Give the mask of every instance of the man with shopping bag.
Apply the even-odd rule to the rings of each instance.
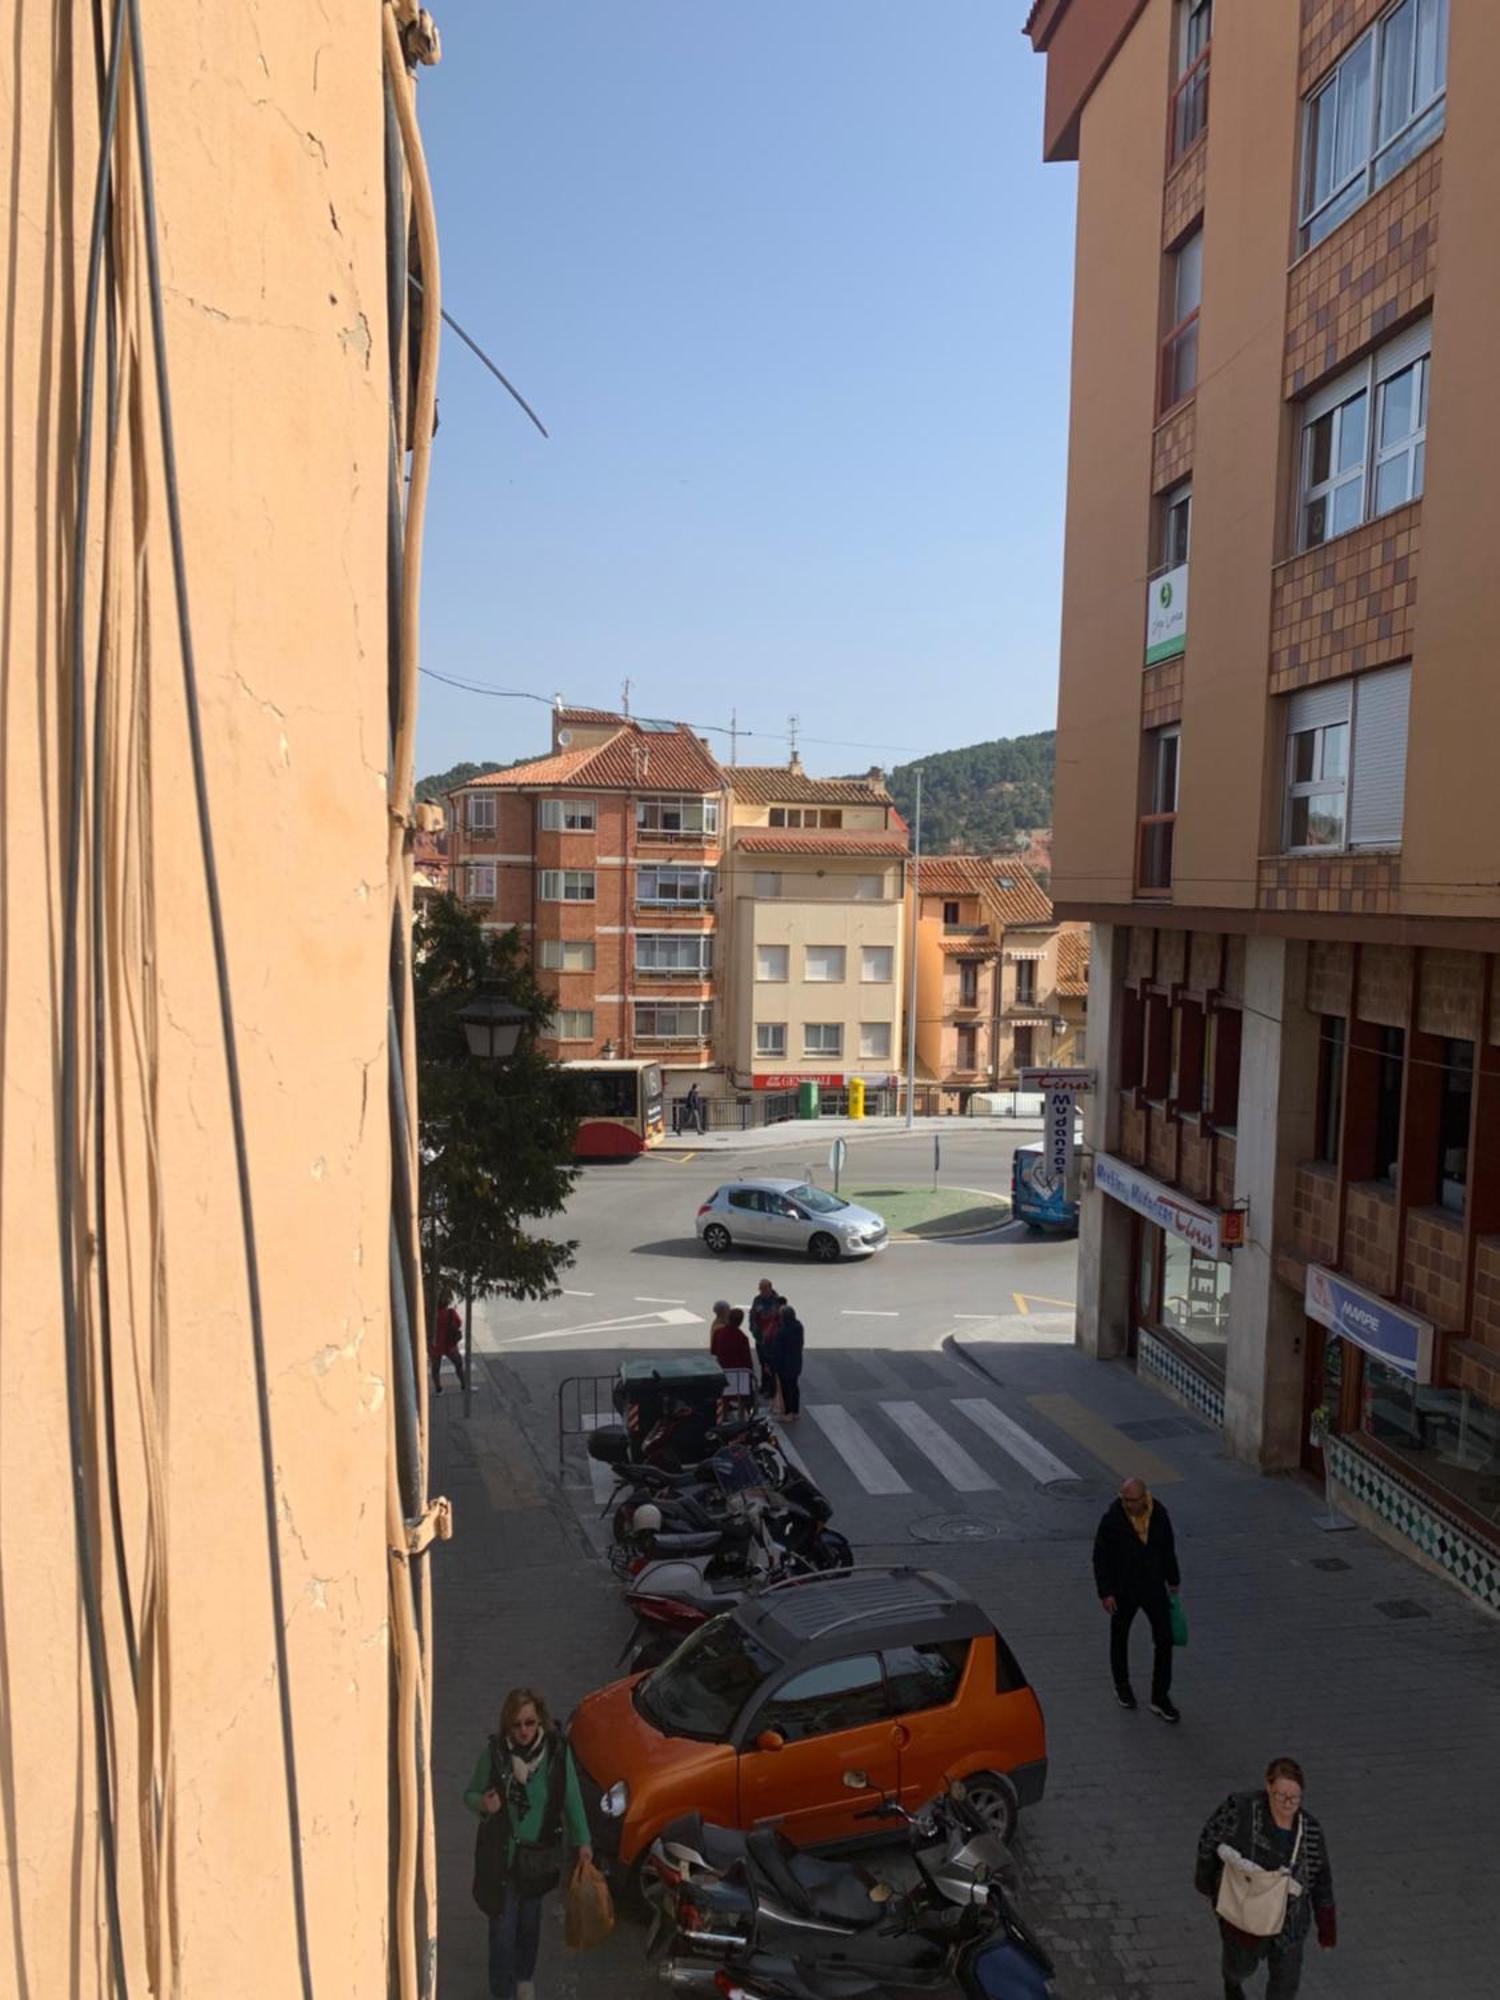
[[[1153,1640],[1152,1711],[1164,1721],[1176,1725],[1181,1717],[1170,1696],[1174,1631],[1173,1608],[1181,1581],[1169,1513],[1139,1478],[1128,1478],[1099,1524],[1092,1553],[1097,1595],[1111,1622],[1110,1661],[1117,1700],[1128,1710],[1138,1707],[1129,1674],[1129,1632],[1138,1612],[1145,1613]],[[1179,1627],[1186,1642],[1185,1620]]]

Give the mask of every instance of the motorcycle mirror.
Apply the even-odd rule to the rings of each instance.
[[[785,1747],[785,1738],[779,1731],[769,1729],[759,1733],[755,1740],[755,1749],[764,1752],[778,1752]]]
[[[841,1781],[844,1787],[852,1791],[863,1791],[869,1789],[869,1781],[868,1774],[861,1770],[848,1770],[843,1773]]]

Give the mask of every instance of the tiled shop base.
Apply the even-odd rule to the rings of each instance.
[[[1224,1400],[1222,1390],[1185,1362],[1172,1348],[1142,1328],[1138,1333],[1137,1362],[1140,1370],[1155,1377],[1177,1397],[1205,1417],[1217,1428],[1222,1429],[1224,1422]]]
[[[1334,1437],[1324,1445],[1332,1478],[1409,1540],[1463,1588],[1491,1610],[1500,1611],[1500,1556],[1439,1511],[1410,1485],[1342,1440]]]

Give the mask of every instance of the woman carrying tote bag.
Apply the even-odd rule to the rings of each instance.
[[[542,1697],[529,1688],[517,1688],[504,1698],[497,1733],[487,1740],[464,1794],[466,1805],[481,1818],[476,1838],[473,1894],[489,1921],[489,1989],[493,2000],[535,2000],[534,1976],[540,1941],[542,1899],[563,1880],[566,1840],[580,1861],[592,1861],[587,1818],[571,1753],[560,1732],[554,1728]]]
[[[1337,1929],[1332,1876],[1326,1840],[1320,1823],[1303,1809],[1304,1773],[1293,1759],[1279,1756],[1267,1767],[1264,1789],[1229,1796],[1207,1820],[1198,1843],[1195,1886],[1214,1903],[1220,1926],[1225,2000],[1247,2000],[1247,1983],[1263,1964],[1269,1969],[1265,2000],[1293,2000],[1300,1987],[1304,1946],[1309,1929],[1315,1922],[1320,1948],[1334,1948]]]

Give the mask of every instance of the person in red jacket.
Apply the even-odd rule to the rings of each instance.
[[[744,1330],[745,1313],[741,1308],[730,1308],[725,1316],[716,1320],[710,1339],[711,1352],[720,1367],[726,1371],[735,1370],[752,1371],[754,1364],[750,1341]]]
[[[465,1384],[462,1344],[462,1317],[449,1299],[445,1298],[439,1307],[435,1325],[429,1337],[429,1354],[434,1395],[442,1393],[441,1369],[444,1358],[451,1361],[461,1387]]]

